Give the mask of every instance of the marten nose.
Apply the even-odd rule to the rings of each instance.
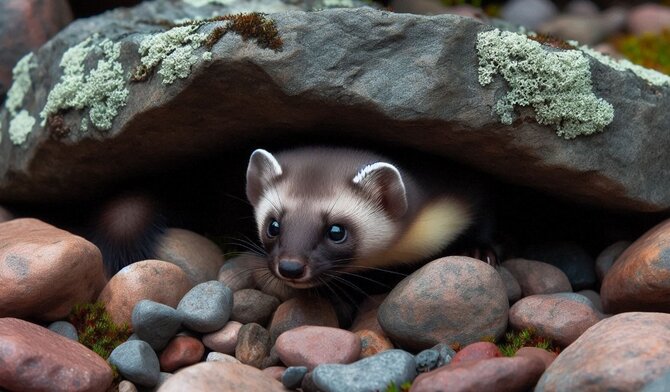
[[[305,272],[305,264],[299,261],[295,260],[288,259],[284,259],[279,261],[278,267],[278,271],[281,276],[285,278],[292,279],[297,279],[303,276]]]

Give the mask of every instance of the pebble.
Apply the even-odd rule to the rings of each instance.
[[[156,351],[162,350],[177,333],[181,325],[182,319],[180,313],[171,307],[160,303],[149,300],[142,300],[135,305],[131,317],[134,332],[138,338],[147,342]]]
[[[505,268],[515,277],[521,288],[522,297],[540,294],[547,294],[563,292],[571,292],[572,288],[566,275],[558,268],[552,265],[537,261],[517,258],[505,261],[502,265]]]
[[[271,366],[261,370],[263,371],[263,372],[275,379],[281,382],[282,377],[284,372],[287,368],[284,366]]]
[[[205,350],[204,346],[200,340],[190,336],[175,336],[169,343],[161,353],[159,359],[160,367],[161,371],[172,373],[173,372],[184,367],[200,362],[203,357]]]
[[[602,313],[603,311],[602,303],[600,295],[595,291],[591,290],[582,290],[576,293],[585,297],[592,303],[594,307],[598,312]]]
[[[186,274],[178,267],[173,264],[158,260],[144,260],[132,264],[124,268],[111,278],[103,290],[98,299],[104,303],[107,311],[115,323],[120,324],[126,323],[132,326],[132,312],[136,304],[142,300],[147,299],[173,307],[176,307],[179,301],[192,286]]]
[[[47,321],[54,321],[64,319],[76,304],[92,302],[106,283],[101,254],[97,247],[88,241],[36,219],[25,218],[12,220],[0,224],[0,276],[2,280],[0,287],[0,317],[32,318]]]
[[[456,353],[451,362],[450,365],[455,365],[499,357],[502,357],[502,354],[496,345],[490,342],[477,342],[468,345]]]
[[[188,328],[196,332],[207,333],[216,331],[220,329],[228,322],[233,306],[233,294],[231,290],[221,282],[213,280],[196,285],[182,298],[177,307],[183,318],[183,325]]]
[[[511,358],[494,358],[471,362],[467,362],[457,366],[451,365],[440,368],[430,372],[419,375],[413,383],[411,392],[433,392],[437,391],[446,392],[487,391],[526,391],[531,390],[544,371],[544,365],[539,359],[523,357],[513,357]]]
[[[12,391],[104,391],[112,385],[112,370],[105,360],[84,346],[45,328],[20,319],[7,317],[0,319],[0,388]]]
[[[649,230],[624,251],[604,278],[600,292],[604,309],[607,313],[618,313],[630,311],[649,311],[670,312],[670,218]]]
[[[522,292],[521,287],[519,283],[512,273],[506,268],[501,265],[497,269],[497,270],[501,277],[505,286],[509,303],[512,304],[517,301],[522,297]]]
[[[561,353],[548,368],[536,386],[535,392],[554,391],[575,391],[592,390],[597,384],[597,390],[638,391],[645,385],[654,381],[670,371],[670,314],[656,313],[630,312],[613,316],[598,323],[587,331]]]
[[[627,23],[627,28],[632,34],[639,35],[645,33],[660,33],[662,30],[670,28],[670,7],[657,4],[651,3],[651,2],[634,7],[629,11]]]
[[[229,321],[223,328],[217,331],[204,335],[202,340],[204,345],[211,350],[230,355],[234,355],[239,331],[242,326],[242,324],[236,321]]]
[[[395,349],[383,352],[374,356],[363,359],[348,365],[338,364],[325,364],[317,366],[312,373],[312,380],[318,389],[324,392],[354,392],[385,391],[391,382],[400,385],[407,381],[413,380],[416,376],[416,363],[413,355],[405,351]]]
[[[284,332],[277,338],[275,346],[280,359],[286,366],[306,366],[311,372],[317,365],[329,363],[344,364],[353,362],[358,359],[361,351],[361,342],[359,337],[353,333],[345,330],[330,327],[310,326],[304,326]]]
[[[379,309],[378,318],[381,326],[391,340],[401,347],[417,351],[431,347],[440,342],[463,345],[481,340],[484,336],[498,338],[504,334],[507,324],[508,302],[505,286],[500,276],[492,266],[475,259],[459,256],[451,256],[432,261],[413,273],[398,284],[385,299]]]
[[[303,366],[290,366],[282,373],[281,381],[284,386],[289,389],[296,389],[300,387],[302,383],[304,377],[308,371],[307,367]]]
[[[524,255],[526,259],[534,260],[544,262],[557,267],[565,273],[571,285],[572,289],[576,291],[584,289],[589,289],[594,287],[596,282],[594,260],[582,246],[572,242],[550,242],[535,245],[530,247],[525,251]]]
[[[304,325],[325,326],[337,328],[339,324],[334,308],[328,300],[320,297],[296,297],[283,302],[276,310],[271,321],[269,329],[273,342],[276,341],[277,337],[284,332]]]
[[[395,348],[392,343],[383,333],[378,333],[374,331],[364,329],[362,330],[358,330],[354,332],[359,338],[361,342],[361,347],[360,358],[364,358],[372,356],[384,351]]]
[[[263,367],[265,358],[269,356],[272,345],[270,334],[266,329],[259,325],[254,323],[242,325],[239,331],[237,343],[235,351],[235,357],[244,364],[259,368]]]
[[[108,359],[109,363],[115,366],[120,374],[126,379],[138,385],[149,387],[153,387],[158,383],[160,374],[160,367],[158,358],[149,344],[140,340],[135,340],[131,341],[127,341],[118,346],[113,350]]]
[[[183,269],[191,280],[193,285],[213,280],[217,280],[219,274],[219,270],[224,263],[224,258],[220,248],[212,241],[196,233],[186,230],[169,227],[156,245],[155,258],[161,260],[173,263]]]
[[[665,392],[670,391],[670,372],[666,372],[662,377],[658,378],[651,382],[645,385],[641,392]]]
[[[225,261],[223,265],[220,268],[218,274],[218,280],[226,285],[234,292],[243,289],[252,289],[257,285],[252,273],[253,268],[249,268],[255,264],[263,263],[264,266],[267,262],[254,255],[248,254],[244,254]]]
[[[251,323],[255,323],[266,326],[270,318],[280,303],[278,299],[262,292],[258,290],[250,289],[241,289],[233,293],[233,308],[231,316],[231,320],[237,321],[243,324]]]
[[[550,339],[564,348],[573,342],[589,328],[602,320],[605,316],[598,311],[588,298],[575,293],[557,293],[559,294],[536,295],[524,298],[518,302],[510,309],[509,318],[510,325],[517,330],[521,330],[529,328],[533,329],[538,335]]]
[[[287,392],[281,383],[262,371],[248,365],[213,361],[215,362],[203,362],[181,370],[165,382],[159,392],[180,392],[189,391],[208,392],[231,391],[252,391],[275,392]]]
[[[597,257],[595,266],[597,278],[601,284],[604,278],[619,257],[632,243],[628,241],[619,241],[604,249]]]
[[[423,373],[436,369],[440,359],[440,355],[439,351],[432,349],[427,349],[422,351],[415,356],[415,359],[417,367],[417,373]]]
[[[544,22],[548,21],[558,14],[558,8],[549,0],[511,0],[506,2],[501,11],[502,18],[509,22],[524,26],[532,30]]]
[[[449,345],[445,343],[439,343],[430,349],[435,350],[439,353],[439,360],[436,367],[441,367],[451,363],[457,352]]]
[[[118,388],[118,392],[137,392],[138,390],[136,386],[131,382],[127,380],[123,380],[119,383]]]
[[[557,357],[557,354],[538,347],[522,347],[516,352],[515,356],[522,357],[536,358],[541,361],[544,365],[546,370]]]
[[[78,342],[78,334],[74,325],[66,321],[55,321],[48,326],[48,329],[58,334],[67,338]]]
[[[596,16],[601,12],[596,4],[589,0],[571,0],[565,7],[564,12],[569,14],[585,16]]]
[[[234,363],[241,363],[238,359],[231,355],[226,354],[217,352],[211,352],[206,356],[206,361],[218,361]]]

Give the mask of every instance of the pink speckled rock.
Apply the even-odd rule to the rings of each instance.
[[[205,349],[204,346],[200,340],[190,336],[177,336],[172,339],[161,353],[159,359],[161,371],[166,372],[173,372],[181,368],[200,362],[204,354]]]
[[[204,335],[202,340],[205,346],[211,350],[230,355],[234,355],[239,331],[242,326],[242,324],[236,321],[229,321],[221,330]]]
[[[303,326],[283,333],[278,337],[275,347],[280,358],[286,366],[306,366],[310,371],[320,364],[329,363],[347,364],[356,361],[359,357],[361,350],[361,342],[359,337],[353,333],[345,330],[335,328],[314,326]]]
[[[496,345],[490,342],[477,342],[466,346],[457,352],[450,363],[452,365],[456,365],[465,363],[478,361],[491,358],[502,357],[502,354]]]
[[[168,379],[160,388],[159,392],[180,392],[189,391],[208,392],[231,391],[252,391],[275,392],[287,392],[281,383],[262,371],[248,365],[214,361],[200,363],[184,369]]]

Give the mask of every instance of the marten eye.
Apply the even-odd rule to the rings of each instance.
[[[329,239],[336,243],[343,243],[347,238],[347,232],[346,230],[343,226],[336,224],[332,225],[328,228],[328,230],[327,235]]]
[[[272,219],[269,224],[267,228],[267,233],[268,237],[272,238],[277,237],[280,233],[280,225],[279,223],[276,219]]]

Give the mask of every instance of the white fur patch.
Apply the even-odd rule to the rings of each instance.
[[[276,159],[271,153],[266,150],[262,149],[256,149],[251,156],[251,160],[257,155],[261,155],[271,166],[274,172],[272,177],[279,176],[283,173],[281,166]]]
[[[377,162],[366,166],[357,173],[353,180],[353,184],[359,184],[366,177],[371,173],[382,168],[388,168],[395,172],[400,179],[402,177],[396,167],[388,163],[382,162]]]

